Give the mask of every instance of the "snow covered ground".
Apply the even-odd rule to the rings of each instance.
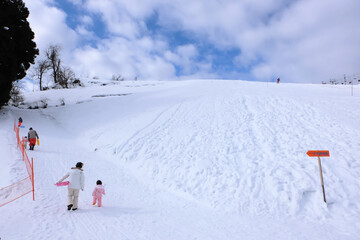
[[[30,194],[0,208],[0,236],[1,240],[26,239],[128,239],[138,240],[227,239],[327,239],[360,239],[360,89],[357,84],[351,97],[351,86],[340,86],[301,84],[280,84],[239,81],[201,80],[170,82],[112,82],[88,83],[87,87],[72,89],[25,93],[26,105],[19,108],[7,107],[0,111],[0,176],[0,188],[27,177],[27,173],[16,145],[13,121],[21,116],[26,127],[20,129],[21,136],[27,135],[28,128],[33,127],[40,135],[40,146],[36,146],[34,152],[27,151],[29,157],[34,157],[36,200]],[[55,187],[54,183],[79,161],[83,162],[86,181],[85,190],[80,193],[79,210],[71,213],[66,210],[66,187]],[[306,156],[307,150],[330,150],[330,157],[322,160],[327,203],[323,202],[317,159]],[[98,179],[102,180],[106,189],[102,208],[92,206],[92,191]],[[48,108],[28,109],[28,106],[43,105],[46,101]]]

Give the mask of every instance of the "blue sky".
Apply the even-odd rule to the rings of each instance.
[[[121,74],[127,79],[156,79],[163,80],[205,78],[238,79],[261,81],[274,81],[278,76],[285,82],[319,82],[360,72],[360,46],[360,28],[354,28],[355,23],[360,23],[360,2],[356,0],[319,0],[315,1],[305,0],[294,1],[284,0],[221,0],[101,0],[40,0],[34,1],[24,0],[30,11],[29,21],[36,37],[35,41],[42,52],[51,44],[61,44],[63,61],[72,68],[79,77],[98,77],[109,78],[113,75]]]

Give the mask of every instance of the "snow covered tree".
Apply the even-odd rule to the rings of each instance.
[[[10,93],[14,82],[21,79],[26,76],[26,72],[33,63],[36,56],[39,52],[34,41],[34,34],[27,20],[29,12],[22,0],[1,0],[0,3],[0,107],[8,103],[10,97]]]

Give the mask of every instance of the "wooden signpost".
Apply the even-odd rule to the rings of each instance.
[[[325,204],[326,202],[325,191],[323,179],[321,163],[320,157],[329,157],[329,151],[327,150],[309,150],[307,153],[308,156],[311,157],[318,157],[318,161],[320,174],[321,183],[323,192],[323,197]]]

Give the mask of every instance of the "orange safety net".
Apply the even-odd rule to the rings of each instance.
[[[32,183],[33,182],[29,181],[29,177],[26,178],[20,181],[16,182],[9,186],[0,189],[0,207],[5,205],[29,193],[33,191]]]
[[[25,163],[27,171],[29,176],[22,180],[14,183],[11,185],[0,189],[0,207],[5,205],[31,192],[33,192],[33,200],[35,200],[34,187],[34,178],[33,163],[33,159],[31,159],[31,163],[28,157],[19,135],[19,128],[16,124],[16,120],[14,123],[14,130],[16,134],[17,142],[17,144],[20,149],[22,154],[22,158]]]
[[[18,146],[20,149],[23,157],[23,161],[25,161],[25,163],[30,179],[32,179],[32,170],[33,172],[32,166],[25,150],[24,145],[23,145],[19,135],[19,127],[16,126],[16,124],[14,124],[14,130],[16,134],[17,142]]]

